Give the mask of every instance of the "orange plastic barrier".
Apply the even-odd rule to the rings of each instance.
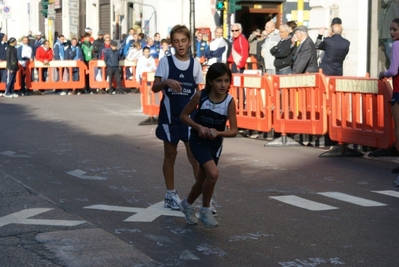
[[[37,90],[70,89],[81,89],[85,87],[85,75],[87,68],[83,61],[67,60],[63,60],[61,61],[52,61],[48,64],[44,64],[39,61],[27,62],[26,73],[26,85],[28,89]],[[79,81],[73,81],[72,77],[73,69],[78,68],[79,77]],[[32,81],[32,73],[37,72],[37,80]],[[47,71],[47,80],[43,76],[43,71]]]
[[[14,87],[15,90],[19,90],[21,87],[21,77],[23,70],[22,66],[19,65],[19,71],[17,73],[16,77],[16,81]],[[3,70],[7,71],[6,66],[6,61],[1,61],[0,64],[0,69]],[[6,82],[1,82],[0,85],[0,90],[5,90],[6,88]]]
[[[326,102],[328,95],[325,79],[321,73],[313,73],[311,74],[285,75],[278,75],[272,76],[273,86],[273,94],[275,97],[273,117],[274,118],[273,125],[274,130],[284,135],[288,133],[319,135],[323,135],[327,133],[327,111]]]
[[[389,148],[392,144],[394,139],[393,126],[390,103],[392,92],[390,82],[376,79],[353,77],[330,77],[328,84],[330,89],[329,110],[329,135],[332,140],[337,141],[341,144],[354,144],[379,148]]]
[[[90,88],[99,88],[104,89],[109,87],[109,83],[107,80],[106,65],[104,60],[91,60],[89,63],[89,80]],[[136,63],[131,61],[124,60],[119,62],[119,66],[121,67],[121,80],[123,88],[140,88],[140,84],[135,79]],[[133,80],[126,80],[126,68],[132,68]],[[116,87],[116,83],[114,79],[113,86]],[[95,70],[101,70],[100,74]]]
[[[230,88],[230,93],[236,101],[237,115],[237,124],[239,128],[241,128],[266,132],[270,131],[272,127],[272,98],[271,83],[267,78],[255,75],[239,74],[233,74],[232,86]]]
[[[142,112],[147,115],[151,117],[158,116],[159,112],[159,105],[163,95],[161,90],[159,93],[153,93],[151,89],[154,81],[154,74],[156,73],[150,73],[144,72],[142,78],[141,96],[141,100]]]

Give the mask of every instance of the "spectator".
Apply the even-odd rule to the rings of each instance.
[[[51,48],[50,47],[49,42],[48,40],[44,40],[42,46],[38,47],[38,48],[36,51],[36,60],[37,60],[41,62],[45,65],[48,65],[53,58],[53,52]],[[42,68],[41,75],[41,80],[39,74],[39,82],[45,82],[47,79],[48,68]]]
[[[56,61],[62,60],[60,61],[65,60],[65,54],[64,45],[65,38],[63,34],[59,35],[53,47],[53,60],[58,60]],[[63,79],[63,73],[64,69],[62,68],[53,68],[53,80],[56,81]],[[66,91],[62,91],[61,90],[60,95],[66,95],[67,93]]]
[[[136,63],[136,68],[130,67],[131,68],[126,68],[126,78],[129,80],[133,80],[133,79],[136,75],[137,65],[138,59],[143,55],[140,42],[135,42],[132,46],[128,51],[128,56],[127,54],[126,60],[131,61]]]
[[[297,23],[294,21],[288,21],[286,24],[291,28],[290,35],[293,36],[294,34],[294,30],[297,26]]]
[[[107,76],[109,83],[109,88],[108,93],[112,95],[113,91],[112,86],[113,78],[115,78],[117,84],[116,93],[121,94],[126,94],[123,89],[122,87],[121,80],[121,76],[119,64],[120,56],[119,52],[117,48],[117,44],[115,41],[111,41],[111,49],[106,49],[104,52],[104,59],[106,64],[106,68]]]
[[[275,67],[274,64],[274,57],[271,53],[270,50],[279,43],[279,42],[281,38],[279,34],[279,31],[275,28],[275,24],[274,21],[269,20],[265,25],[265,30],[267,34],[267,35],[262,45],[261,55],[263,59],[264,63],[264,72],[270,75],[275,75],[276,73]]]
[[[300,45],[296,49],[294,56],[293,65],[293,69],[292,73],[296,74],[305,73],[311,73],[318,72],[317,57],[317,53],[315,45],[308,35],[308,28],[304,26],[297,26],[294,31],[294,37],[296,37]],[[291,42],[295,43],[294,41]]]
[[[292,73],[292,60],[293,54],[295,50],[295,45],[291,41],[291,34],[290,36],[291,28],[286,24],[284,24],[279,27],[279,33],[281,39],[278,44],[271,48],[270,52],[274,57],[274,65],[276,70],[276,74],[288,74]]]
[[[83,60],[86,64],[87,66],[89,65],[89,61],[92,60],[93,56],[93,46],[91,42],[90,41],[91,36],[90,33],[86,32],[84,35],[82,45],[81,43],[81,47],[83,55]],[[93,93],[89,85],[89,76],[90,75],[86,74],[85,81],[85,92],[88,93],[93,94]]]
[[[0,39],[2,40],[0,44],[0,61],[6,61],[6,53],[8,46],[8,42],[7,35],[3,34],[5,33],[0,33]],[[1,82],[7,83],[7,70],[5,69],[0,69],[0,78]]]
[[[145,46],[142,50],[143,55],[138,59],[136,70],[136,81],[140,82],[141,85],[142,74],[145,72],[152,72],[156,70],[156,66],[155,61],[150,54],[150,48],[146,47]]]
[[[163,95],[160,105],[160,109],[156,131],[156,137],[163,141],[164,152],[163,171],[164,179],[167,191],[165,195],[164,203],[164,207],[179,210],[180,199],[174,185],[174,168],[176,157],[178,144],[180,140],[184,142],[188,159],[193,169],[194,177],[197,177],[199,167],[191,152],[188,141],[189,137],[189,130],[188,126],[184,125],[180,119],[180,113],[198,89],[198,84],[203,83],[203,76],[200,63],[188,55],[188,50],[191,41],[190,38],[191,34],[187,26],[177,25],[172,28],[170,36],[172,45],[176,48],[176,54],[168,57],[163,57],[160,61],[156,71],[152,91],[155,93],[162,91]]]
[[[160,42],[161,40],[160,35],[159,33],[155,33],[154,36],[154,45],[155,45],[158,56],[159,56],[159,55],[161,48],[161,42]]]
[[[99,52],[98,57],[99,60],[104,60],[105,58],[105,52],[107,49],[111,49],[111,40],[108,34],[104,39],[104,43]],[[96,78],[95,76],[96,81],[101,82],[103,81],[103,77],[102,70],[101,68],[95,68],[95,70]],[[97,89],[99,94],[107,94],[105,93],[107,92],[100,88]],[[106,73],[105,71],[105,76],[107,76]]]
[[[68,60],[83,61],[83,54],[80,47],[78,45],[78,41],[76,38],[72,38],[71,40],[71,44],[65,52],[65,59]],[[79,81],[79,68],[72,68],[72,81]],[[74,94],[74,92],[69,92],[68,95]],[[78,90],[77,94],[80,95],[80,90]]]
[[[147,46],[146,41],[146,39],[144,33],[142,33],[142,32],[138,34],[138,40],[141,44],[141,47],[143,47]]]
[[[166,56],[170,56],[171,54],[170,47],[169,43],[167,39],[162,39],[161,42],[161,47],[159,55],[159,61],[162,57]]]
[[[256,30],[252,32],[248,39],[249,44],[250,48],[249,51],[249,55],[254,56],[258,55],[257,54],[257,43],[260,38],[261,40],[262,35],[260,30],[258,29],[256,29]]]
[[[205,52],[207,49],[208,45],[206,41],[204,40],[203,39],[203,35],[202,33],[198,31],[196,37],[197,37],[195,41],[195,57],[199,59],[205,57]]]
[[[134,35],[135,33],[134,28],[130,28],[128,34],[126,35],[125,33],[125,37],[124,37],[119,50],[120,51],[121,59],[125,57],[126,57],[128,48],[130,47],[131,43],[133,43]]]
[[[81,38],[81,42],[82,44],[85,40],[86,33],[87,34],[89,34],[90,38],[89,36],[89,41],[92,45],[94,41],[94,38],[92,36],[92,29],[90,27],[86,27],[85,30],[85,35],[84,33],[82,40]]]
[[[36,38],[33,48],[33,52],[35,56],[36,54],[36,50],[41,46],[42,46],[43,43],[45,39],[42,37],[42,33],[40,31],[36,33]]]
[[[381,0],[381,12],[379,16],[378,26],[379,32],[379,45],[384,53],[385,57],[385,67],[387,70],[390,66],[390,60],[392,44],[392,40],[390,32],[389,27],[393,19],[399,17],[399,8],[398,4],[396,0]]]
[[[215,32],[215,39],[211,41],[211,42],[205,54],[205,56],[207,59],[207,65],[209,66],[217,62],[227,63],[227,60],[229,47],[228,42],[223,37],[223,28],[219,26],[220,27],[216,27]]]
[[[28,42],[29,46],[33,48],[33,47],[35,43],[35,38],[32,34],[32,31],[28,31],[28,36],[27,34],[28,40]]]
[[[322,42],[318,44],[316,48],[325,51],[323,58],[321,62],[320,67],[322,70],[324,75],[333,76],[343,76],[343,63],[349,51],[350,42],[341,36],[342,32],[342,28],[340,24],[334,24],[332,27],[332,36],[325,38]],[[319,31],[319,36],[322,35]]]
[[[230,55],[228,59],[228,63],[232,63],[232,72],[235,73],[243,73],[243,72],[245,68],[249,50],[249,44],[247,40],[243,34],[242,33],[242,28],[241,24],[237,23],[233,24],[232,23],[231,29],[233,37],[232,50]]]
[[[153,59],[158,59],[159,57],[159,53],[158,53],[156,45],[154,44],[154,40],[152,38],[148,38],[147,42],[147,46],[150,50],[150,54]]]
[[[11,37],[8,42],[8,47],[6,53],[6,66],[8,74],[7,73],[8,77],[4,97],[8,98],[15,97],[19,97],[17,96],[19,95],[14,92],[14,86],[15,84],[17,71],[19,70],[17,55],[17,52],[15,47],[17,43],[17,41],[15,38]]]
[[[98,32],[98,37],[93,43],[93,58],[98,59],[100,51],[104,44],[104,33],[101,31]]]
[[[23,67],[24,71],[22,72],[21,79],[21,84],[20,95],[23,96],[28,94],[26,86],[26,75],[25,73],[27,65],[27,62],[32,62],[34,59],[33,49],[29,44],[29,38],[26,36],[22,38],[22,45],[18,47],[17,52],[17,56],[19,64]]]

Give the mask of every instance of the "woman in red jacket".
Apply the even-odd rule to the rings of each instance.
[[[53,56],[53,52],[51,48],[49,46],[49,41],[47,40],[45,40],[42,45],[36,51],[36,60],[43,62],[43,64],[47,65],[52,60]],[[46,81],[48,70],[48,68],[42,68],[42,79],[39,79],[40,82],[42,82]]]

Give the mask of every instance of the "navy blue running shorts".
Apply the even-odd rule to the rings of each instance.
[[[393,106],[396,104],[394,103],[399,103],[399,92],[394,92],[392,96],[391,102],[391,106]]]
[[[159,124],[156,129],[156,137],[160,139],[161,140],[174,144],[178,144],[180,140],[185,143],[189,141],[190,131],[189,127],[187,125],[183,124]]]
[[[222,147],[220,147],[214,148],[200,142],[190,142],[190,148],[193,155],[196,160],[197,160],[201,167],[207,162],[211,160],[215,160],[214,161],[217,166],[219,159],[222,149]]]

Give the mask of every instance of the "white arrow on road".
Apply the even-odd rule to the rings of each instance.
[[[125,212],[136,213],[123,221],[130,222],[151,222],[162,215],[167,216],[184,217],[183,213],[169,209],[163,208],[164,201],[160,202],[155,204],[147,208],[125,207],[120,206],[102,205],[96,205],[84,207],[85,209],[90,209]]]
[[[1,152],[0,154],[10,157],[17,157],[22,158],[31,157],[28,155],[16,155],[16,153],[12,151],[3,151],[5,152]]]
[[[53,209],[49,208],[34,208],[32,209],[26,209],[0,218],[0,227],[10,224],[16,224],[35,225],[39,225],[62,226],[74,226],[82,224],[86,222],[86,221],[59,220],[36,219],[27,219],[30,217],[36,216],[36,215],[47,212]]]
[[[67,172],[67,174],[77,177],[81,179],[94,180],[106,180],[108,179],[103,177],[97,176],[93,176],[83,175],[87,173],[81,170],[78,169],[73,171]]]

